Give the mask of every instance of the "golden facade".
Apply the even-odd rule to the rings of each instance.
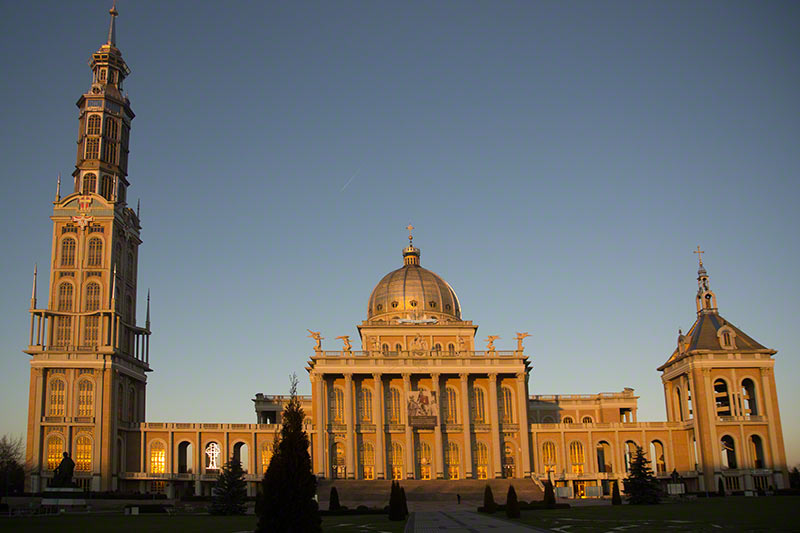
[[[611,481],[624,478],[636,446],[644,448],[657,475],[665,484],[674,475],[680,476],[689,491],[715,490],[720,480],[731,491],[787,486],[788,478],[773,368],[775,351],[762,346],[721,316],[702,261],[698,272],[697,319],[661,368],[667,415],[666,422],[638,422],[635,391],[581,395],[531,395],[529,388],[531,365],[523,345],[528,333],[518,333],[514,350],[497,349],[495,335],[479,340],[476,325],[464,318],[456,292],[442,277],[422,267],[410,234],[401,267],[381,278],[368,299],[366,319],[358,325],[360,351],[342,334],[340,350],[324,350],[322,333],[308,330],[315,344],[307,365],[313,394],[303,398],[314,472],[320,479],[409,480],[529,479],[535,485],[552,479],[562,496],[600,496],[609,494]],[[257,419],[254,424],[144,422],[150,334],[149,308],[144,328],[136,324],[137,260],[141,229],[138,214],[126,204],[128,141],[133,112],[121,86],[129,71],[114,40],[114,9],[107,42],[92,57],[91,89],[79,99],[79,146],[72,191],[62,198],[59,187],[54,203],[51,272],[47,307],[37,306],[35,272],[28,353],[31,361],[27,454],[29,491],[44,489],[64,450],[76,460],[76,478],[89,489],[209,493],[222,463],[231,456],[242,460],[251,493],[268,466],[286,397],[258,394],[253,398]]]

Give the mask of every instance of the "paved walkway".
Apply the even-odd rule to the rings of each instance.
[[[499,533],[529,533],[533,531],[544,532],[549,531],[528,526],[514,523],[475,512],[467,511],[419,511],[412,514],[406,525],[405,533],[436,533],[440,532],[453,533],[479,533],[487,531]]]

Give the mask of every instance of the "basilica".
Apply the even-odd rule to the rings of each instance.
[[[612,481],[625,478],[636,449],[642,447],[665,489],[679,491],[750,491],[789,486],[774,374],[774,350],[765,347],[722,317],[699,249],[695,320],[659,368],[665,398],[666,422],[638,421],[635,390],[581,395],[536,395],[529,389],[531,365],[523,345],[528,333],[517,333],[515,350],[497,350],[494,337],[477,338],[478,326],[467,319],[454,289],[440,276],[422,266],[421,255],[410,233],[398,267],[381,278],[366,301],[366,317],[357,325],[359,340],[339,335],[336,350],[324,349],[322,332],[308,331],[311,342],[306,369],[313,394],[302,398],[314,472],[319,479],[444,481],[518,479],[537,486],[551,480],[562,497],[602,497],[610,494]],[[145,422],[147,375],[151,370],[149,301],[144,325],[136,323],[138,247],[142,244],[139,214],[126,203],[128,144],[134,114],[122,84],[130,72],[115,41],[116,10],[112,8],[107,41],[91,57],[90,89],[79,98],[77,163],[70,184],[58,185],[53,211],[52,253],[47,301],[40,306],[35,271],[31,299],[28,353],[31,363],[27,435],[27,491],[45,490],[64,451],[75,460],[75,479],[86,490],[209,494],[223,463],[232,456],[242,461],[251,495],[268,467],[286,396],[259,394],[253,398],[256,423]]]

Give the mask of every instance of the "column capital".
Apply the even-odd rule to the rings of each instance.
[[[497,373],[489,373],[488,376],[490,383],[496,384],[497,378]]]
[[[344,376],[345,382],[351,382],[352,380],[352,373],[344,373]]]
[[[459,374],[460,380],[463,382],[468,380],[470,374],[466,372],[463,372]]]
[[[411,374],[409,373],[403,373],[402,376],[404,383],[408,383],[410,382]]]
[[[702,368],[701,370],[704,376],[704,377],[708,377],[710,375],[711,371],[711,369],[709,368]]]
[[[524,381],[526,376],[526,373],[522,372],[516,374],[516,379],[519,381]]]
[[[375,381],[382,381],[382,373],[372,373],[372,376]]]
[[[761,367],[760,366],[759,371],[762,376],[766,376],[770,374],[772,372],[772,368],[768,367]]]

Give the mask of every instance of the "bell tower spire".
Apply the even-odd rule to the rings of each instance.
[[[698,274],[698,290],[696,298],[697,314],[706,313],[717,313],[717,306],[716,297],[714,293],[710,288],[708,274],[703,264],[702,255],[705,252],[701,250],[699,244],[693,253],[698,254],[699,263]]]
[[[109,11],[110,17],[110,22],[108,34],[107,44],[114,47],[116,46],[115,39],[116,39],[116,35],[115,20],[118,15],[118,11],[116,9],[116,0],[114,0],[112,7]]]

